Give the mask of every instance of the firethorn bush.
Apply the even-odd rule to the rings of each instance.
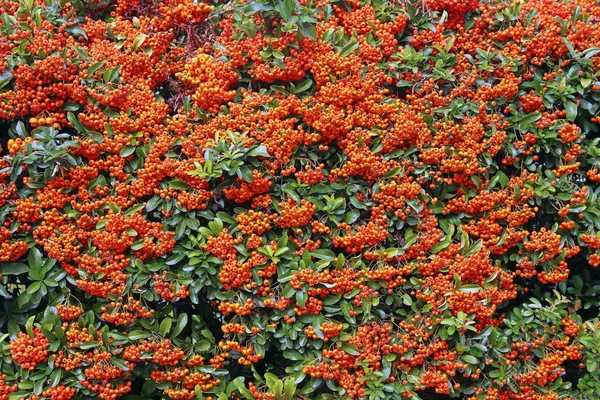
[[[557,400],[596,399],[600,390],[600,205],[600,5],[594,0],[229,0],[2,0],[0,8],[0,298],[0,400],[135,399],[373,399]]]

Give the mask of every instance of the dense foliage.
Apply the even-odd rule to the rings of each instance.
[[[0,399],[323,399],[592,399],[600,389],[599,349],[600,181],[600,6],[593,0],[393,0],[241,0],[200,2],[192,0],[2,0],[0,34],[0,112],[2,156],[0,163]]]

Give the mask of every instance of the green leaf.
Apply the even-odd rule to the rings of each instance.
[[[574,121],[577,116],[577,106],[575,103],[571,101],[567,101],[565,104],[566,118],[571,121]]]
[[[0,275],[17,275],[28,272],[30,269],[28,265],[21,263],[15,263],[9,262],[11,263],[6,263],[0,264]]]
[[[312,85],[312,80],[308,79],[296,86],[295,93],[296,94],[301,93],[309,89]]]
[[[33,325],[35,318],[35,316],[31,316],[26,322],[25,327],[27,334],[32,338],[34,338]]]
[[[344,301],[340,303],[340,309],[342,313],[346,319],[350,324],[354,324],[356,323],[356,319],[348,313],[352,310],[350,310],[350,305],[349,303]]]
[[[177,337],[183,330],[187,325],[188,321],[188,317],[187,314],[183,313],[181,314],[180,314],[178,318],[173,332],[170,337],[173,338]]]
[[[262,3],[257,2],[253,2],[244,8],[244,14],[246,15],[250,15],[259,11],[272,11],[274,10],[272,6]]]
[[[340,347],[348,354],[356,356],[360,355],[360,352],[359,352],[357,347],[354,345],[347,342],[342,342]]]
[[[121,148],[120,155],[122,157],[127,157],[131,155],[135,152],[136,148],[136,146],[126,145]]]
[[[336,256],[334,252],[332,250],[324,249],[317,249],[319,250],[314,250],[310,251],[310,255],[314,257],[322,260],[331,261],[335,260]]]
[[[99,61],[91,66],[87,71],[88,77],[91,77],[94,73],[100,69],[104,62],[105,61]]]
[[[391,178],[396,176],[402,171],[402,167],[396,167],[391,169],[387,172],[387,173],[383,175],[383,178]]]
[[[4,88],[13,78],[13,76],[12,72],[8,71],[0,75],[0,89]],[[3,14],[3,16],[5,15],[7,14]]]
[[[282,380],[278,379],[273,386],[273,388],[272,389],[274,394],[278,397],[279,397],[282,395],[283,389],[283,385],[284,387]]]
[[[450,246],[451,242],[451,240],[446,240],[439,242],[433,246],[430,250],[430,253],[435,254],[445,249]]]
[[[473,365],[478,364],[478,362],[477,358],[471,355],[462,355],[461,358],[464,361],[469,364]]]
[[[541,113],[537,112],[536,113],[532,113],[524,115],[519,123],[518,128],[519,126],[519,130],[523,131],[527,131],[531,129],[531,124],[534,122],[538,121],[541,117]]]
[[[471,246],[465,251],[463,255],[465,256],[469,256],[474,254],[478,252],[482,247],[483,246],[483,242],[481,239]]]
[[[249,390],[245,387],[244,383],[244,379],[243,377],[239,377],[235,379],[231,383],[243,397],[248,400],[252,400],[256,399],[254,397]]]
[[[572,57],[577,58],[578,58],[578,56],[574,49],[573,45],[569,39],[565,37],[562,37],[562,38]]]
[[[502,376],[502,373],[498,370],[493,370],[489,372],[488,376],[494,379],[498,378]]]
[[[141,394],[143,398],[149,398],[151,394],[155,392],[156,388],[156,383],[152,380],[147,380],[142,386]]]
[[[310,23],[304,23],[299,26],[299,30],[302,35],[309,38],[313,40],[316,40],[316,29],[314,25]]]
[[[69,27],[65,29],[72,34],[74,36],[81,36],[85,38],[87,40],[88,38],[86,33],[81,27],[75,26],[73,27]]]
[[[34,247],[29,251],[28,260],[29,266],[33,269],[38,269],[42,267],[42,255],[40,251],[36,248]]]
[[[162,203],[163,199],[157,195],[155,195],[147,201],[146,206],[146,210],[148,211],[152,211],[155,209]]]
[[[86,133],[89,131],[77,117],[71,112],[67,112],[67,119],[71,124],[73,128],[82,133]]]
[[[125,364],[123,360],[115,357],[112,357],[111,360],[112,364],[113,364],[121,369],[125,371],[129,371],[129,367]]]
[[[125,216],[129,216],[133,215],[137,213],[145,207],[145,205],[143,204],[138,204],[126,210],[124,213]]]
[[[68,102],[63,104],[62,109],[68,111],[77,111],[79,108],[79,104],[75,103],[68,103]]]
[[[271,373],[268,372],[264,374],[267,386],[270,389],[272,389],[276,381],[277,382],[279,380],[277,376],[272,373]]]
[[[300,307],[304,308],[307,300],[308,298],[307,293],[304,291],[300,290],[296,292],[296,301]]]
[[[340,52],[340,56],[345,57],[349,55],[357,49],[359,48],[359,44],[358,42],[353,40],[344,46]]]
[[[261,145],[252,149],[248,154],[249,156],[258,157],[258,156],[263,157],[268,157],[270,156],[265,145]]]
[[[297,384],[296,386],[295,379],[292,377],[288,377],[285,379],[284,386],[284,393],[286,398],[289,399],[293,399],[296,392]]]
[[[350,212],[346,213],[343,219],[344,222],[351,225],[352,224],[357,221],[360,215],[360,211],[355,209],[352,209]]]
[[[583,88],[587,88],[588,87],[592,84],[592,79],[588,78],[582,78],[580,82]]]
[[[18,121],[15,126],[15,129],[18,135],[22,138],[24,138],[28,136],[27,131],[23,122],[22,121]]]
[[[58,385],[59,384],[62,377],[62,373],[63,369],[61,368],[55,368],[50,375],[49,381],[49,385],[50,387],[54,387]]]
[[[169,188],[184,190],[186,190],[190,188],[188,184],[185,182],[178,179],[174,179],[168,183]]]
[[[476,293],[481,291],[482,289],[479,285],[475,284],[466,284],[459,287],[459,290],[466,293]]]
[[[164,337],[168,334],[171,329],[172,325],[172,320],[168,317],[167,316],[161,323],[159,327],[159,331],[160,335]]]
[[[90,342],[85,342],[79,345],[79,348],[84,349],[89,349],[97,347],[99,347],[99,342],[97,341],[94,341]]]
[[[146,35],[142,33],[138,35],[137,35],[133,41],[131,50],[133,51],[131,52],[135,52],[139,47],[145,40],[146,39]]]
[[[294,10],[294,0],[283,0],[278,3],[275,7],[275,8],[278,12],[283,20],[287,22],[290,18]]]
[[[132,242],[131,249],[134,250],[141,250],[144,246],[145,244],[143,239],[136,241],[133,244]]]
[[[598,365],[596,361],[589,360],[586,365],[586,368],[589,373],[595,372],[598,366]]]
[[[113,82],[118,76],[121,69],[121,68],[120,64],[119,66],[112,68],[106,69],[103,74],[103,80],[106,82]]]
[[[152,334],[148,332],[146,332],[139,330],[133,330],[135,331],[131,331],[128,336],[130,340],[139,340],[148,338],[152,336]]]

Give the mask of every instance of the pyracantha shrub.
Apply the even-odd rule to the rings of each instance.
[[[75,0],[1,0],[0,11],[0,399],[359,399],[412,399],[525,400],[594,399],[598,392],[600,209],[600,5],[595,0],[446,0],[386,1],[364,0]]]

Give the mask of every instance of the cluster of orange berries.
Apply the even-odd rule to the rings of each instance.
[[[3,241],[0,247],[0,262],[11,261],[17,260],[22,256],[28,251],[28,244],[24,241],[15,241],[11,242]],[[0,227],[0,239],[4,236],[8,239],[11,235],[11,231],[4,227]],[[4,235],[5,231],[9,235]]]
[[[542,256],[538,262],[543,263],[561,254],[562,250],[561,237],[560,235],[545,228],[542,228],[538,231],[533,231],[529,236],[528,241],[523,244],[526,251],[531,253],[537,251],[542,252]]]
[[[195,399],[196,395],[195,391],[193,391],[186,389],[182,388],[178,389],[170,388],[166,388],[164,391],[167,396],[171,399],[176,400],[190,400]]]
[[[600,174],[599,170],[595,167],[591,169],[590,168],[587,172],[586,170],[586,174],[588,178],[589,179],[594,182],[600,182]]]
[[[85,312],[81,307],[73,305],[61,305],[56,306],[56,312],[59,316],[62,322],[68,322],[76,320]]]
[[[9,154],[14,155],[20,152],[24,154],[28,154],[25,148],[27,145],[33,141],[33,138],[28,136],[24,139],[20,138],[14,139],[9,139],[7,143],[7,147],[9,152]]]
[[[561,128],[558,132],[559,137],[562,139],[563,144],[576,141],[580,138],[580,127],[574,124],[567,124]]]
[[[225,196],[229,199],[233,200],[237,203],[243,203],[251,199],[256,195],[268,192],[272,184],[272,181],[266,177],[264,177],[262,173],[257,170],[252,170],[252,182],[250,183],[238,178],[236,181],[239,187],[233,186],[223,189]]]
[[[307,225],[310,221],[316,209],[316,205],[312,204],[307,200],[303,199],[300,200],[300,204],[298,204],[290,197],[289,199],[278,203],[278,205],[281,209],[277,219],[275,219],[275,223],[281,228],[301,227]]]
[[[201,108],[214,113],[218,112],[221,105],[231,101],[237,92],[231,89],[238,80],[238,76],[230,64],[221,62],[216,60],[209,54],[201,53],[194,57],[184,65],[184,70],[176,75],[180,81],[193,88],[192,96],[192,100]]]
[[[81,328],[77,322],[72,323],[68,323],[64,322],[62,326],[62,330],[63,330],[68,341],[73,348],[78,345],[82,343],[94,341],[95,339],[87,327]]]
[[[42,392],[42,396],[50,398],[50,400],[67,400],[72,398],[77,393],[75,388],[62,385],[58,385],[50,389],[48,389]]]
[[[159,343],[154,342],[149,346],[154,352],[152,358],[152,362],[164,366],[166,365],[171,366],[177,365],[181,361],[185,359],[185,353],[181,349],[174,347],[170,339],[166,339]]]
[[[301,183],[306,184],[313,185],[323,180],[325,177],[323,170],[325,166],[324,164],[320,164],[313,168],[307,164],[303,171],[297,171],[294,175]]]
[[[600,238],[596,235],[583,234],[581,235],[580,236],[581,240],[590,248],[595,249],[599,249],[600,247]]]
[[[434,389],[435,393],[442,394],[449,394],[450,392],[449,378],[447,374],[441,371],[434,369],[428,369],[423,375],[420,382],[423,387],[429,387]]]
[[[382,225],[376,222],[370,221],[366,225],[362,225],[356,228],[356,233],[352,234],[347,234],[344,236],[336,236],[332,238],[332,246],[344,248],[346,252],[353,253],[360,252],[367,246],[374,246],[384,241],[390,236],[386,225]],[[351,226],[340,225],[345,229],[349,230]]]
[[[277,395],[268,391],[263,388],[263,392],[252,382],[248,382],[248,390],[255,400],[272,400],[277,398]]]
[[[175,283],[171,282],[167,279],[167,273],[165,270],[162,275],[154,274],[154,288],[156,293],[162,298],[167,301],[174,301],[176,298],[183,299],[189,296],[189,290],[185,284],[178,284],[179,288],[177,291]]]
[[[190,24],[190,23],[199,24],[205,21],[209,14],[215,7],[204,3],[196,3],[190,0],[168,0],[159,3],[157,8],[164,18],[166,23],[176,25],[184,26]]]
[[[479,5],[479,0],[426,0],[427,7],[433,10],[440,11],[447,11],[449,16],[448,19],[448,23],[451,27],[465,23],[464,22],[464,14],[477,9]]]
[[[18,337],[10,343],[10,350],[11,358],[24,369],[29,370],[33,370],[39,363],[47,361],[49,356],[48,348],[50,344],[48,339],[44,336],[39,328],[35,327],[32,330],[32,337],[25,333],[19,332]]]
[[[314,61],[315,45],[314,41],[306,36],[297,41],[295,32],[281,32],[280,21],[273,21],[270,31],[266,22],[260,15],[255,14],[252,19],[255,25],[261,28],[256,35],[246,35],[234,39],[235,33],[240,31],[234,26],[235,20],[231,14],[226,16],[219,23],[220,32],[219,41],[223,48],[219,53],[227,55],[230,60],[231,65],[237,68],[248,66],[247,73],[254,81],[271,82],[278,80],[289,82],[302,79]],[[263,60],[261,53],[265,49],[277,51],[283,55],[284,68],[278,65],[273,65],[267,60]]]
[[[580,325],[576,322],[571,319],[571,318],[566,317],[561,320],[561,322],[565,334],[572,337],[576,337],[579,334],[580,330]]]
[[[154,314],[154,310],[142,305],[140,301],[136,300],[132,297],[129,297],[126,304],[121,301],[109,302],[109,304],[101,308],[101,317],[106,321],[116,325],[128,325],[133,323],[139,318],[151,318]]]
[[[103,400],[114,400],[130,392],[132,383],[129,379],[126,383],[118,383],[114,384],[102,382],[103,383],[92,383],[87,380],[79,382],[84,386],[91,391],[96,392],[98,397]]]
[[[239,342],[235,341],[223,341],[218,343],[219,348],[225,352],[230,353],[228,352],[234,351],[240,353],[241,355],[237,360],[238,363],[242,365],[250,365],[257,362],[262,358],[262,354],[256,354],[254,346],[242,346]]]
[[[321,333],[323,337],[323,341],[327,342],[331,338],[335,337],[339,335],[343,328],[343,324],[338,324],[331,322],[333,323],[324,323],[318,328]],[[315,332],[315,328],[309,325],[308,327],[304,329],[304,334],[308,337],[314,339],[319,339],[319,335]]]
[[[159,382],[171,382],[176,383],[182,380],[190,371],[187,369],[176,368],[171,370],[153,370],[151,373],[151,377],[154,381]]]
[[[247,214],[245,213],[241,213],[236,216],[236,221],[238,224],[238,228],[241,233],[245,235],[250,235],[252,234],[261,235],[272,228],[269,216],[260,211],[249,210]]]
[[[405,220],[410,212],[406,202],[415,199],[421,192],[421,186],[414,182],[398,183],[397,181],[393,181],[388,184],[380,184],[378,192],[373,193],[373,199],[384,207],[385,207],[386,211],[394,211],[395,215]]]
[[[521,106],[525,112],[530,113],[537,111],[541,109],[543,105],[543,98],[537,95],[532,91],[528,92],[530,93],[520,96]]]
[[[380,370],[383,351],[387,354],[402,350],[398,347],[390,347],[392,325],[372,323],[367,325],[362,325],[358,327],[356,334],[349,339],[348,343],[359,349],[359,355],[351,357],[337,344],[332,350],[323,350],[323,357],[328,361],[318,364],[305,367],[303,372],[315,378],[333,379],[346,389],[349,398],[364,398],[364,390],[366,385],[365,370],[358,365],[367,365],[374,370]]]
[[[233,333],[240,334],[245,334],[247,329],[246,325],[241,324],[237,324],[229,323],[221,326],[221,329],[225,335]]]
[[[66,371],[71,371],[82,366],[82,361],[87,360],[87,356],[81,353],[74,354],[69,352],[69,354],[65,355],[65,351],[61,350],[57,353],[52,355],[51,357],[53,361],[56,368],[61,368]]]
[[[221,302],[218,307],[219,311],[223,313],[226,316],[230,314],[235,314],[241,316],[250,314],[252,310],[255,306],[253,299],[248,298],[243,304],[232,302]]]
[[[18,389],[18,383],[16,383],[16,382],[11,385],[7,384],[5,380],[7,377],[6,373],[2,375],[0,375],[0,397],[4,400],[8,400],[11,393],[15,393]]]

